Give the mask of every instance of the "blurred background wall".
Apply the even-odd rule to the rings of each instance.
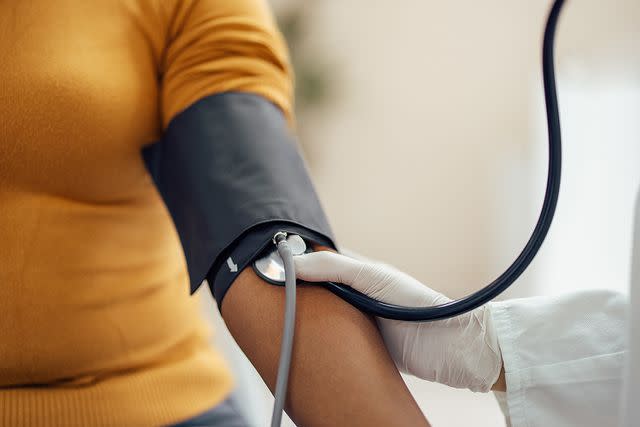
[[[551,1],[486,0],[481,2],[406,0],[273,0],[274,8],[290,38],[299,76],[298,122],[301,140],[319,194],[341,245],[395,265],[452,298],[464,295],[494,279],[516,257],[532,230],[542,201],[546,172],[546,130],[540,68],[540,51],[543,24]],[[556,221],[540,255],[507,297],[515,297],[567,291],[589,287],[607,287],[627,292],[629,273],[632,203],[640,181],[640,5],[636,0],[579,0],[567,2],[557,33],[558,84],[565,142],[563,186]],[[413,379],[407,380],[417,400],[435,426],[499,426],[504,424],[493,396],[449,389]],[[257,425],[267,425],[271,402],[264,386],[221,327],[216,336],[226,350],[240,377],[242,402]]]

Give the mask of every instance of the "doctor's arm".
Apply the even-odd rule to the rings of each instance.
[[[605,290],[586,290],[559,295],[524,298],[491,303],[490,306],[504,362],[506,393],[496,393],[503,410],[510,418],[512,426],[582,425],[587,426],[618,425],[623,375],[623,367],[628,354],[627,332],[629,325],[629,302],[627,297],[616,292]]]
[[[534,297],[491,303],[460,316],[437,322],[407,322],[377,319],[387,347],[400,370],[428,380],[475,391],[507,390],[496,394],[512,427],[525,426],[559,426],[569,425],[596,426],[617,425],[623,365],[627,353],[628,299],[622,295],[608,290],[592,290],[556,296]],[[450,300],[411,277],[385,264],[361,261],[341,255],[328,253],[315,253],[295,257],[298,277],[308,281],[333,281],[346,284],[371,297],[389,303],[410,306],[428,306],[446,303]]]

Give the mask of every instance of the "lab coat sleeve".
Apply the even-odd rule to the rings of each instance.
[[[614,426],[618,423],[623,366],[627,351],[628,299],[623,295],[610,291],[601,290],[575,293],[558,296],[535,297],[498,302],[490,304],[492,316],[496,329],[504,363],[507,393],[495,393],[510,427],[560,426]]]
[[[627,360],[625,372],[624,376],[625,380],[624,395],[622,406],[623,419],[620,425],[626,427],[637,426],[640,415],[640,375],[640,188],[636,197],[635,220],[635,233],[632,256],[632,261],[630,297],[630,305],[629,350],[630,354]]]

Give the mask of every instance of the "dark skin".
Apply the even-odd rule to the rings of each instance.
[[[298,289],[295,337],[286,406],[287,413],[298,426],[430,426],[406,386],[387,351],[374,320],[319,286],[301,285]],[[273,393],[275,385],[284,317],[284,288],[270,285],[258,278],[250,267],[243,270],[227,293],[222,306],[222,316],[235,339]]]
[[[496,382],[492,387],[492,390],[495,391],[506,392],[506,383],[504,367],[501,368],[500,374]]]

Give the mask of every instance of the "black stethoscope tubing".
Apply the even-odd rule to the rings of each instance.
[[[345,285],[331,282],[324,283],[325,287],[338,296],[364,312],[383,318],[408,321],[432,321],[445,319],[460,315],[485,304],[503,292],[520,277],[537,254],[551,226],[559,195],[561,172],[561,131],[556,89],[554,62],[554,42],[557,23],[564,0],[555,0],[548,17],[545,29],[542,53],[542,60],[549,149],[548,172],[545,196],[540,215],[531,237],[522,251],[509,268],[491,283],[482,289],[463,298],[440,305],[427,307],[407,307],[390,304],[375,300]]]

